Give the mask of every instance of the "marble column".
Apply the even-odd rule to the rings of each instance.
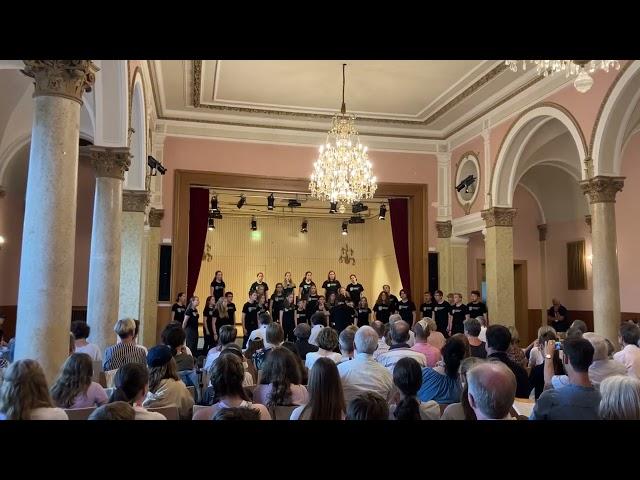
[[[547,325],[547,317],[546,313],[547,303],[551,304],[548,293],[547,272],[547,243],[546,241],[548,229],[547,224],[542,224],[537,226],[539,237],[540,270],[540,297],[541,319],[541,326]]]
[[[516,214],[516,209],[511,208],[494,207],[482,211],[482,217],[486,223],[485,251],[487,294],[487,304],[491,324],[515,325],[514,278],[513,243],[513,220]]]
[[[460,237],[451,237],[450,241],[451,245],[451,270],[453,278],[452,285],[452,293],[461,293],[465,303],[469,300],[468,283],[468,271],[467,267],[468,253],[468,238]]]
[[[20,269],[16,334],[15,359],[32,358],[40,363],[49,382],[54,380],[69,352],[69,327],[71,318],[73,285],[80,111],[84,92],[91,90],[97,69],[90,60],[25,60],[24,74],[35,79],[34,108],[25,208]]]
[[[145,213],[149,200],[149,192],[142,190],[124,190],[122,200],[122,239],[120,277],[120,301],[118,317],[138,319],[142,322],[141,314],[143,310],[141,303],[146,265],[144,259],[146,251],[145,238]]]
[[[451,221],[436,221],[436,228],[438,237],[437,241],[438,261],[438,276],[439,280],[438,285],[438,289],[443,290],[445,297],[449,292],[453,292],[453,280],[452,257],[451,240],[452,226]]]
[[[592,260],[594,327],[595,332],[606,337],[615,344],[617,340],[621,317],[618,263],[617,256],[616,222],[615,213],[615,199],[617,192],[622,190],[624,183],[624,177],[597,176],[579,183],[584,194],[588,196],[590,203],[592,242]]]
[[[128,147],[117,148],[92,146],[82,148],[90,157],[96,172],[96,181],[89,271],[87,321],[91,328],[90,340],[99,346],[102,351],[116,341],[113,329],[119,313],[121,243],[122,193],[124,174],[130,164],[130,156]]]
[[[144,310],[142,316],[141,329],[139,341],[148,347],[157,344],[157,323],[159,267],[159,246],[161,242],[161,234],[160,230],[161,222],[164,214],[164,210],[151,208],[149,215],[148,228],[145,232],[145,239],[147,246],[147,251],[146,280],[144,284],[143,295],[144,299],[143,304]]]

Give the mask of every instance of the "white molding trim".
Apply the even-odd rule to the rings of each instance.
[[[454,246],[465,246],[465,248],[468,244],[470,239],[467,237],[459,237],[451,235],[453,236],[450,239],[451,245]]]
[[[518,183],[518,186],[522,187],[522,188],[530,194],[536,203],[538,207],[538,209],[541,219],[541,224],[546,224],[546,218],[544,210],[540,201],[538,197],[533,190],[529,188],[526,184],[522,183]]]
[[[455,235],[457,237],[481,231],[486,228],[485,220],[481,217],[481,212],[477,212],[462,217],[454,218],[452,221],[452,239]]]

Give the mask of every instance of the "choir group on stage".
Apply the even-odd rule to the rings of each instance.
[[[241,321],[244,333],[243,348],[252,332],[257,329],[259,315],[266,312],[282,326],[287,340],[294,341],[293,331],[298,323],[309,323],[313,314],[319,311],[325,314],[325,326],[330,326],[339,333],[349,325],[364,326],[378,320],[386,324],[392,314],[397,313],[412,327],[420,319],[433,319],[439,331],[446,337],[464,332],[463,323],[466,318],[479,318],[486,327],[488,319],[486,306],[481,300],[479,291],[475,290],[471,292],[469,303],[464,305],[462,293],[449,294],[445,301],[443,291],[425,292],[423,302],[420,306],[418,319],[416,306],[404,289],[399,292],[400,299],[391,293],[389,285],[384,285],[374,305],[370,307],[367,298],[363,295],[364,287],[359,283],[355,274],[350,275],[350,282],[344,287],[337,278],[334,271],[329,271],[326,279],[321,286],[325,295],[320,294],[311,272],[307,271],[297,288],[292,279],[291,272],[285,272],[284,281],[276,284],[274,292],[269,296],[269,287],[262,272],[258,273],[256,280],[249,288],[248,299],[241,309]],[[202,309],[205,353],[217,343],[220,328],[225,325],[236,325],[236,306],[233,302],[234,294],[225,290],[226,286],[221,271],[216,272],[210,286],[210,294]],[[172,307],[171,320],[182,325],[186,333],[186,344],[193,352],[197,351],[200,317],[198,309],[200,301],[196,295],[187,302],[186,293],[180,293]]]

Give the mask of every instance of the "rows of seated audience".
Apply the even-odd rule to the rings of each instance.
[[[589,331],[583,321],[576,320],[564,336],[548,326],[539,328],[537,340],[521,348],[516,329],[494,324],[484,329],[474,317],[464,321],[464,331],[445,339],[429,318],[418,322],[412,328],[398,315],[392,315],[386,325],[376,320],[369,326],[349,326],[339,333],[326,325],[326,316],[321,312],[312,315],[311,324],[299,323],[294,331],[295,342],[286,341],[282,326],[267,313],[259,315],[259,328],[253,331],[246,349],[242,350],[235,326],[221,326],[216,345],[199,359],[185,346],[186,336],[181,324],[169,324],[161,334],[162,343],[147,350],[136,342],[137,324],[131,319],[119,320],[114,329],[120,341],[103,352],[89,342],[90,328],[83,322],[73,322],[70,354],[55,381],[48,386],[41,365],[30,359],[14,361],[0,368],[0,418],[11,420],[35,419],[60,420],[77,417],[73,412],[85,410],[89,419],[154,420],[266,420],[279,419],[302,420],[498,420],[521,419],[542,420],[640,420],[640,327],[632,322],[620,326],[617,353],[612,341]]]

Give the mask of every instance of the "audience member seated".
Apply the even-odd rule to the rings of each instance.
[[[254,376],[249,372],[249,368],[252,364],[244,356],[241,349],[237,344],[233,343],[226,346],[218,358],[221,358],[226,355],[232,355],[238,358],[242,362],[244,373],[244,377],[242,383],[242,387],[249,387],[255,385]],[[217,402],[217,400],[211,381],[209,381],[209,385],[202,394],[200,405],[210,406]],[[213,367],[208,372],[210,378],[213,371]]]
[[[327,317],[324,312],[318,311],[313,314],[310,319],[311,321],[312,327],[309,339],[309,342],[311,345],[318,346],[317,338],[321,330],[326,327],[327,321]]]
[[[544,347],[548,341],[558,342],[555,330],[549,326],[543,326],[538,329],[538,338],[534,343],[534,345],[530,352],[529,361],[529,366],[530,370],[529,377],[529,382],[530,388],[534,390],[535,399],[539,398],[543,391],[545,386],[544,369]],[[555,350],[552,360],[554,373],[555,376],[561,376],[565,373],[563,364],[559,354],[559,350]]]
[[[317,343],[320,349],[316,352],[309,352],[306,357],[305,365],[310,372],[317,359],[322,358],[328,358],[335,363],[339,363],[342,359],[342,355],[334,351],[338,345],[338,335],[336,331],[331,328],[327,327],[321,330],[317,338]]]
[[[459,402],[461,393],[461,389],[459,379],[459,369],[461,362],[467,356],[466,348],[461,335],[455,335],[452,337],[448,338],[442,350],[442,353],[444,366],[437,366],[433,368],[427,367],[422,369],[422,385],[418,392],[418,398],[423,402],[427,402],[433,400],[439,404],[450,404]]]
[[[486,334],[487,340],[487,351],[489,360],[498,360],[506,364],[512,371],[516,378],[517,384],[516,397],[521,398],[528,398],[530,391],[528,375],[523,366],[515,362],[508,356],[507,352],[513,345],[510,331],[504,325],[491,325],[487,330]],[[523,358],[526,360],[523,353]]]
[[[339,335],[339,346],[340,352],[342,356],[340,363],[352,360],[354,356],[354,351],[355,347],[354,345],[355,333],[358,327],[354,327],[356,330],[349,328],[344,329]]]
[[[279,323],[273,322],[267,326],[265,336],[264,348],[257,351],[253,356],[253,362],[258,372],[261,370],[264,363],[273,349],[280,346],[284,343],[284,332],[282,327]]]
[[[372,322],[371,326],[378,335],[378,346],[376,350],[373,355],[377,361],[378,356],[388,351],[390,347],[386,341],[385,328],[385,324],[378,320]]]
[[[130,318],[118,320],[114,329],[120,340],[119,342],[114,345],[107,348],[104,357],[103,370],[108,371],[117,369],[129,363],[139,363],[145,366],[147,358],[146,352],[135,343],[135,322]]]
[[[263,366],[260,384],[255,389],[253,393],[253,401],[270,407],[274,406],[303,405],[308,403],[308,393],[306,388],[302,384],[301,377],[301,373],[294,353],[286,348],[281,347],[273,349]]]
[[[512,420],[510,413],[511,408],[514,402],[517,384],[514,374],[503,362],[485,362],[472,368],[467,374],[469,404],[475,413],[477,420]]]
[[[440,350],[429,343],[428,340],[431,334],[429,327],[418,321],[413,327],[413,331],[415,335],[415,344],[410,348],[413,350],[425,355],[426,361],[428,367],[434,367],[442,358]]]
[[[592,332],[586,332],[582,337],[588,340],[594,348],[593,362],[589,368],[589,378],[595,388],[599,388],[604,379],[616,375],[627,375],[627,368],[622,364],[613,360],[608,357],[608,346],[605,338]]]
[[[533,420],[593,420],[598,419],[598,409],[600,401],[600,393],[593,386],[589,378],[588,371],[594,357],[594,348],[588,340],[581,338],[567,338],[563,344],[563,359],[568,376],[569,383],[559,388],[553,388],[544,391],[537,401],[530,417]],[[545,346],[545,381],[553,371],[552,360],[552,355],[555,350],[555,342],[549,340]]]
[[[601,383],[600,388],[601,399],[599,407],[599,414],[602,420],[640,420],[640,380],[633,377],[627,376],[616,375],[607,378]]]
[[[88,418],[88,420],[136,420],[136,413],[131,405],[123,401],[117,401],[100,407],[93,411]]]
[[[267,327],[272,321],[271,315],[267,312],[264,312],[258,315],[259,324],[258,328],[252,331],[249,336],[248,342],[254,341],[258,339],[263,339],[261,340],[266,341],[266,331]]]
[[[170,348],[178,371],[193,371],[195,367],[195,362],[193,356],[186,353],[186,348],[185,344],[186,338],[186,333],[181,327],[175,326],[169,330],[162,342]]]
[[[461,387],[460,402],[448,405],[444,411],[440,419],[443,420],[477,420],[474,410],[470,406],[468,398],[468,390],[467,373],[475,366],[485,362],[485,360],[477,357],[467,357],[462,360],[459,370],[459,376]]]
[[[397,314],[394,314],[390,315],[389,320],[389,324],[388,322],[389,327],[392,327],[395,322],[398,321],[403,320],[401,316],[401,315]],[[415,335],[413,331],[411,329],[411,324],[409,327],[409,339],[406,343],[411,347],[415,346]],[[407,324],[409,324],[408,321]]]
[[[240,408],[223,408],[218,410],[213,417],[212,420],[260,420],[260,411],[257,409],[244,408],[238,407]]]
[[[640,341],[640,327],[633,323],[628,323],[621,324],[619,338],[619,344],[623,347],[621,351],[614,354],[613,359],[626,367],[628,376],[640,379],[640,348],[638,344]]]
[[[297,350],[295,342],[285,341],[281,346],[287,349],[294,354],[294,360],[297,365],[299,370],[301,374],[301,384],[306,385],[308,381],[308,370],[305,366],[303,361],[299,356]]]
[[[389,370],[376,361],[373,354],[378,347],[379,335],[373,328],[368,326],[362,326],[357,331],[354,339],[355,347],[355,357],[350,362],[343,362],[338,365],[338,370],[341,380],[345,402],[348,404],[357,397],[367,392],[373,392],[383,397],[386,401],[390,401],[393,388],[393,378]]]
[[[223,325],[219,331],[219,344],[215,347],[210,349],[208,353],[203,367],[206,372],[210,370],[214,362],[219,356],[221,352],[227,345],[234,344],[237,336],[237,332],[235,326],[229,325]]]
[[[577,319],[573,321],[570,327],[570,328],[574,328],[580,330],[583,335],[588,332],[588,328],[585,322]]]
[[[133,407],[135,414],[135,420],[166,420],[165,416],[157,412],[151,412],[142,406],[142,403],[145,398],[148,391],[149,381],[149,374],[146,366],[135,363],[130,363],[120,368],[116,374],[114,379],[116,388],[111,395],[109,402],[111,403],[123,401],[129,404]]]
[[[426,356],[422,353],[411,349],[408,344],[410,328],[407,322],[403,320],[396,320],[390,327],[391,346],[388,351],[378,356],[377,361],[379,362],[392,373],[397,362],[402,358],[412,358],[417,361],[421,367],[426,367],[427,363]]]
[[[142,405],[147,408],[157,408],[171,406],[177,406],[180,419],[191,419],[194,402],[193,396],[189,391],[184,383],[181,381],[177,371],[176,363],[171,353],[171,349],[165,345],[157,345],[149,350],[147,359],[149,368],[149,391]]]
[[[463,321],[464,329],[464,334],[468,340],[470,352],[470,356],[485,359],[487,355],[485,343],[478,338],[481,330],[481,324],[476,318],[470,318]]]
[[[93,363],[91,357],[85,353],[73,353],[64,363],[61,374],[51,388],[51,394],[53,402],[59,407],[66,409],[95,407],[103,405],[108,402],[108,397],[103,387],[98,383],[92,381],[93,371]]]
[[[425,402],[418,401],[417,394],[422,384],[422,373],[421,366],[412,358],[405,357],[399,360],[396,365],[393,372],[393,381],[399,392],[399,402],[395,405],[391,405],[389,409],[389,419],[404,420],[438,420],[440,417],[440,408],[437,402],[432,400]]]
[[[519,365],[524,369],[526,369],[528,361],[525,354],[523,350],[520,346],[520,342],[519,333],[514,326],[509,326],[508,329],[511,335],[511,341],[509,347],[506,352],[509,359],[513,362]]]
[[[306,359],[307,353],[312,352],[318,352],[318,346],[310,344],[309,340],[311,333],[311,327],[306,323],[299,323],[295,328],[293,333],[296,339],[295,343],[297,352],[303,363]]]
[[[293,410],[290,420],[343,420],[345,417],[345,405],[343,392],[340,378],[337,367],[335,362],[329,358],[325,357],[320,357],[314,363],[309,375],[308,389],[309,397],[308,403]],[[333,329],[322,329],[333,331],[337,342],[337,335]]]
[[[245,371],[240,358],[236,355],[230,352],[225,352],[225,354],[220,356],[213,365],[211,371],[211,384],[216,395],[217,402],[209,407],[198,410],[193,416],[193,420],[209,420],[213,418],[219,410],[229,408],[246,408],[258,411],[260,420],[272,420],[268,410],[264,405],[252,403],[249,399],[243,385],[245,375]]]
[[[63,409],[54,407],[47,385],[43,370],[35,360],[27,359],[11,363],[4,373],[4,380],[0,388],[0,420],[68,420],[68,416]]]
[[[582,330],[577,327],[570,327],[565,333],[565,338],[582,338],[583,334]]]
[[[446,342],[446,338],[444,336],[441,332],[437,330],[437,325],[434,319],[429,318],[427,319],[422,319],[419,323],[423,324],[423,328],[428,326],[429,332],[428,343],[433,346],[439,350],[442,350]]]
[[[373,392],[364,392],[351,400],[347,405],[346,420],[388,420],[389,416],[389,406],[386,399]]]
[[[86,321],[75,321],[71,323],[71,332],[74,336],[75,340],[75,353],[84,353],[89,355],[92,361],[102,362],[102,353],[100,349],[97,345],[90,343],[86,340],[90,334],[90,328]]]

